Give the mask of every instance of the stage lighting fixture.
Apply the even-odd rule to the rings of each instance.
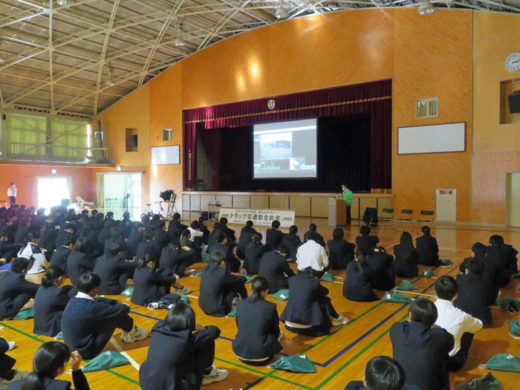
[[[283,6],[284,0],[280,0],[279,2],[279,6],[276,11],[275,13],[275,17],[278,19],[284,19],[288,17],[288,13],[286,9]]]
[[[419,6],[418,9],[419,14],[424,15],[431,14],[433,11],[434,13],[434,7],[432,3],[428,0],[422,0],[422,1]]]

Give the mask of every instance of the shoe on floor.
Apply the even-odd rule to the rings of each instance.
[[[147,329],[143,328],[139,328],[135,325],[134,328],[131,332],[127,332],[129,333],[123,331],[121,336],[121,340],[126,343],[131,343],[137,341],[142,340],[148,337],[149,332]]]
[[[189,269],[185,270],[185,275],[190,275],[196,272],[196,270],[192,268],[193,269]]]
[[[193,291],[189,288],[183,285],[180,289],[175,289],[175,293],[179,295],[186,295],[192,292]]]
[[[211,371],[209,374],[205,374],[203,379],[202,381],[202,385],[207,385],[215,382],[219,382],[225,380],[228,376],[228,371],[224,369],[219,369],[215,366],[213,366]]]
[[[344,325],[348,323],[348,319],[340,315],[339,316],[338,318],[332,318],[331,320],[333,328],[334,327]]]
[[[13,341],[9,342],[8,343],[9,347],[8,351],[9,351],[13,350],[16,346],[16,343]]]

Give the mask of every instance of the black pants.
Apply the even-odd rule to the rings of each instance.
[[[15,373],[12,369],[17,361],[9,356],[5,354],[9,349],[9,344],[2,338],[0,338],[0,379],[12,380]]]
[[[461,338],[461,347],[459,351],[453,356],[448,359],[447,367],[450,372],[458,371],[463,368],[468,357],[474,334],[465,332]]]
[[[324,275],[324,273],[328,271],[329,267],[327,267],[322,270],[323,271],[318,271],[313,269],[313,275],[319,279]],[[298,270],[298,274],[302,274],[306,272],[303,270]]]
[[[9,196],[10,203],[10,207],[14,206],[16,203],[16,197]]]
[[[322,324],[313,326],[310,328],[297,328],[291,327],[286,325],[286,329],[294,333],[314,337],[318,337],[330,334],[330,330],[332,326],[330,318],[338,318],[339,316],[332,304],[330,297],[326,296],[318,299],[318,303],[323,314],[324,320]]]
[[[4,313],[0,316],[0,320],[6,320],[4,319],[14,318],[24,306],[31,298],[34,298],[34,294],[32,297],[28,294],[20,294],[15,297],[13,301],[11,306],[3,312]]]
[[[80,355],[85,359],[91,359],[99,355],[103,349],[109,341],[113,334],[116,328],[122,329],[125,332],[131,332],[134,326],[133,319],[127,314],[123,314],[118,318],[116,318],[110,321],[102,321],[102,328],[100,332],[96,338],[94,345],[87,349],[79,351]]]
[[[194,350],[190,356],[188,357],[189,363],[188,371],[195,374],[195,382],[198,386],[195,388],[200,388],[205,372],[205,370],[213,365],[215,354],[215,338],[211,337],[208,337],[208,333],[212,334],[206,330],[207,331],[198,332],[194,333]],[[194,378],[188,378],[188,382],[192,382]]]
[[[346,208],[346,223],[347,225],[351,225],[351,206],[347,205]]]
[[[232,303],[235,297],[239,296],[243,299],[247,298],[248,295],[247,290],[244,283],[242,282],[237,282],[229,286],[225,294],[225,300],[230,312],[232,307]]]

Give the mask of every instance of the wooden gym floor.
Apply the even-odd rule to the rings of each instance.
[[[231,343],[236,333],[235,318],[216,318],[207,316],[200,310],[197,301],[200,278],[187,276],[181,281],[193,290],[189,297],[197,315],[197,322],[206,325],[212,324],[219,327],[222,333],[216,344],[216,366],[229,370],[229,376],[225,381],[203,387],[208,390],[215,389],[342,389],[351,380],[361,380],[367,360],[378,355],[393,355],[388,333],[392,324],[407,317],[407,305],[381,302],[361,303],[351,302],[342,297],[342,288],[345,272],[335,271],[337,277],[333,283],[321,282],[329,289],[334,307],[351,321],[345,326],[334,328],[331,335],[319,338],[312,338],[291,334],[281,325],[281,329],[285,336],[282,340],[284,354],[305,354],[315,365],[318,372],[314,374],[297,374],[260,367],[250,367],[241,363],[232,352]],[[452,389],[472,378],[482,377],[488,370],[479,368],[479,364],[483,364],[494,354],[506,352],[520,357],[520,343],[509,336],[508,320],[520,320],[518,315],[514,316],[499,309],[493,309],[494,325],[477,333],[474,340],[466,366],[460,372],[451,374]],[[471,255],[471,245],[478,241],[486,243],[491,234],[502,234],[506,242],[520,249],[520,230],[456,225],[431,225],[433,234],[438,238],[441,258],[451,258],[453,265],[435,270],[435,277],[446,275],[456,276],[462,259]],[[135,365],[128,365],[105,371],[87,374],[91,388],[98,390],[138,389],[138,365],[143,363],[146,357],[149,339],[133,344],[125,344],[119,341],[119,331],[115,336],[118,346],[108,343],[107,350],[124,350],[135,361]],[[32,320],[0,322],[0,336],[10,341],[15,341],[19,347],[8,353],[18,360],[17,369],[30,371],[32,355],[42,343],[52,339],[32,334]],[[164,318],[167,310],[152,310],[132,304],[129,299],[119,296],[113,298],[131,305],[131,315],[138,326],[151,329],[158,320]],[[392,248],[398,241],[403,228],[396,229],[373,229],[373,234],[378,235],[383,246],[392,254]],[[519,374],[493,371],[493,375],[500,381],[504,390],[520,390]],[[419,293],[432,295],[435,278],[420,277],[411,281],[420,287]],[[507,288],[502,290],[502,295],[519,298],[520,279],[515,279]],[[326,240],[331,239],[332,228],[328,228],[326,219],[314,219],[319,231]],[[300,218],[297,222],[301,237],[307,229],[310,219]],[[346,239],[352,242],[358,234],[358,226],[346,229]],[[418,226],[404,226],[415,238],[418,234]],[[277,303],[280,315],[286,303],[267,298]],[[200,270],[205,263],[198,263],[194,268]],[[63,379],[71,379],[69,374],[64,374]],[[264,234],[266,229],[257,229]]]

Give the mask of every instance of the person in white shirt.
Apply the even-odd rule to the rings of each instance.
[[[312,268],[316,277],[320,278],[325,272],[328,269],[329,263],[328,257],[325,249],[318,242],[320,238],[318,232],[310,232],[307,238],[307,242],[299,247],[297,253],[297,268],[300,273],[308,267]]]
[[[189,239],[190,241],[194,241],[196,237],[203,237],[204,233],[200,231],[200,222],[197,220],[196,220],[191,223],[190,227],[186,228],[190,231],[190,237]]]
[[[10,207],[14,206],[16,203],[17,192],[17,188],[14,182],[12,182],[7,192],[7,194],[10,200]]]
[[[24,244],[22,248],[18,253],[18,257],[27,259],[30,263],[30,267],[28,271],[27,270],[27,275],[36,274],[44,272],[49,265],[49,264],[43,252],[40,247],[36,243],[36,239],[32,233],[27,233],[24,240]]]
[[[449,353],[448,366],[448,371],[458,371],[463,367],[467,359],[470,347],[475,333],[483,327],[482,321],[474,317],[455,307],[452,302],[456,295],[458,286],[456,280],[450,276],[442,276],[435,282],[435,291],[438,297],[435,303],[438,313],[438,317],[435,325],[443,328],[454,336],[455,344],[453,350]]]

